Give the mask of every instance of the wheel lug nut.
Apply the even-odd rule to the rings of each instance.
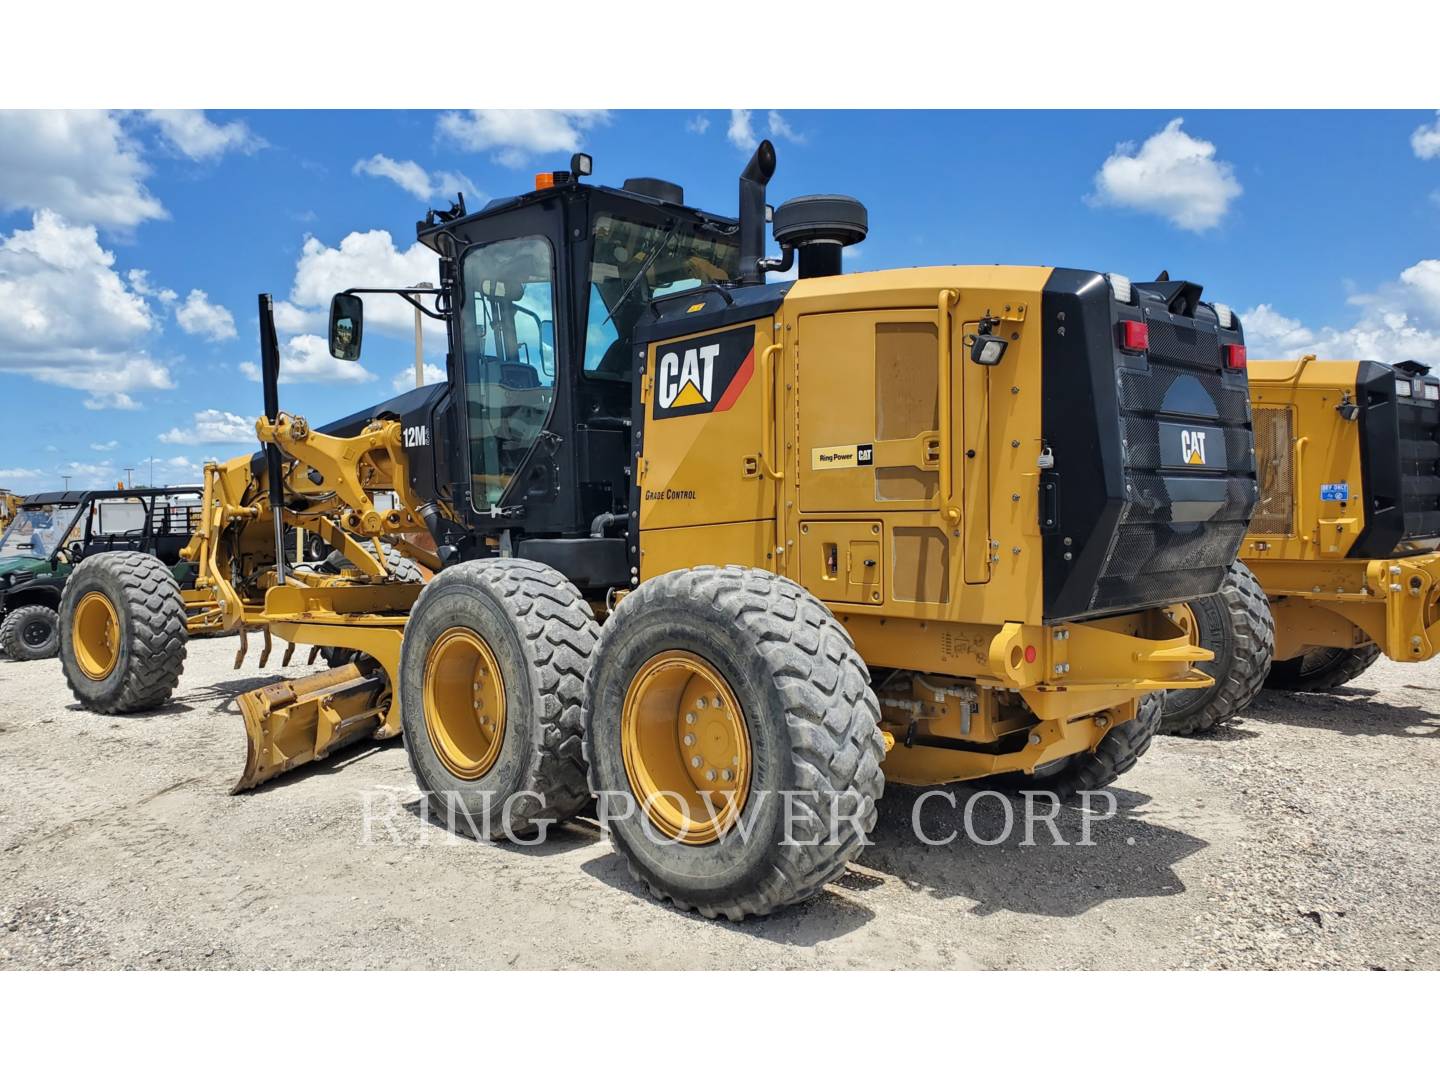
[[[722,700],[718,695],[713,700],[713,706],[716,708],[723,708],[723,704]]]
[[[706,698],[702,697],[697,700],[696,707],[698,709],[704,709],[707,704]]]
[[[734,779],[733,773],[729,768],[722,771],[722,779],[728,782]]]
[[[685,746],[692,746],[696,743],[696,738],[694,734],[685,734],[683,741]]]
[[[716,770],[712,769],[709,769],[706,774],[706,779],[712,782],[716,780],[717,776]]]
[[[696,717],[694,713],[687,713],[685,717],[685,723],[692,725],[696,723]]]
[[[703,764],[703,759],[698,755],[691,757],[692,767],[698,768]]]

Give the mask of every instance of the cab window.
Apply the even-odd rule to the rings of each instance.
[[[635,326],[651,299],[706,284],[728,281],[738,277],[738,247],[733,236],[697,222],[643,223],[603,214],[596,217],[592,232],[593,242],[583,371],[590,377],[628,381],[632,376],[635,355],[631,343]]]
[[[466,402],[473,504],[480,509],[497,505],[543,429],[552,407],[555,377],[554,328],[554,257],[548,241],[538,235],[497,241],[472,247],[463,258],[464,306],[461,322],[466,380]]]

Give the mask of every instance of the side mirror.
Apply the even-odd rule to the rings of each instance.
[[[363,302],[359,296],[345,293],[336,293],[332,299],[329,322],[329,351],[336,360],[355,361],[360,358],[363,329]]]

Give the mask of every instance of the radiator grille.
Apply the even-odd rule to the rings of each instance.
[[[1440,460],[1440,429],[1436,426],[1440,418],[1440,407],[1428,400],[1401,400],[1399,404],[1399,445],[1401,461],[1401,485],[1404,532],[1401,538],[1407,540],[1440,535],[1440,475],[1436,472]]]
[[[1260,534],[1289,536],[1293,533],[1295,501],[1292,442],[1292,415],[1289,409],[1260,407],[1254,410],[1253,419],[1257,470],[1260,492],[1250,531]]]
[[[1246,385],[1223,379],[1219,367],[1220,345],[1215,331],[1203,326],[1152,318],[1148,319],[1150,347],[1145,368],[1120,367],[1117,384],[1128,496],[1096,583],[1092,604],[1099,609],[1121,606],[1142,607],[1217,591],[1245,533],[1255,499],[1254,454]],[[1162,418],[1195,420],[1222,428],[1226,459],[1223,471],[1196,473],[1164,468],[1160,443]]]

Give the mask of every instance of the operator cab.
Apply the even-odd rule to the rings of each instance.
[[[450,512],[427,519],[449,536],[436,539],[464,559],[480,544],[521,554],[520,547],[544,542],[523,554],[556,565],[583,586],[622,584],[630,578],[623,540],[634,448],[631,439],[636,326],[660,298],[740,281],[740,222],[685,206],[680,186],[650,178],[629,180],[620,188],[581,183],[590,159],[577,153],[570,171],[539,174],[533,191],[468,212],[461,196],[449,212],[431,212],[417,227],[418,238],[440,256],[441,284],[431,295],[448,331],[447,386],[444,392],[413,392],[384,406],[403,423],[416,490],[431,492]],[[340,359],[358,359],[363,328],[361,303],[354,290],[336,296],[331,319],[331,350]]]
[[[658,197],[684,198],[678,187],[642,182],[634,190],[582,185],[573,173],[540,175],[535,191],[420,230],[420,239],[441,255],[452,300],[450,378],[466,461],[469,510],[493,521],[497,516],[528,534],[585,535],[596,516],[626,509],[635,325],[652,301],[668,294],[735,279],[738,275],[738,224]]]
[[[588,155],[574,154],[569,171],[537,174],[534,190],[468,211],[461,195],[448,211],[432,211],[417,226],[417,238],[440,256],[440,285],[434,289],[350,289],[333,298],[329,344],[336,359],[357,360],[364,330],[360,292],[395,293],[448,328],[447,384],[417,389],[321,429],[330,434],[354,433],[378,418],[396,418],[402,426],[412,489],[429,502],[419,508],[446,563],[493,553],[529,558],[558,568],[583,589],[630,585],[635,562],[626,547],[635,454],[636,366],[657,326],[684,335],[775,311],[790,283],[764,284],[766,270],[789,271],[797,256],[799,278],[840,272],[840,247],[865,237],[865,208],[839,195],[793,199],[774,213],[775,234],[784,258],[765,258],[766,186],[775,169],[774,147],[764,140],[740,175],[738,217],[726,217],[685,205],[681,187],[657,178],[630,179],[619,188],[581,183],[592,169]]]

